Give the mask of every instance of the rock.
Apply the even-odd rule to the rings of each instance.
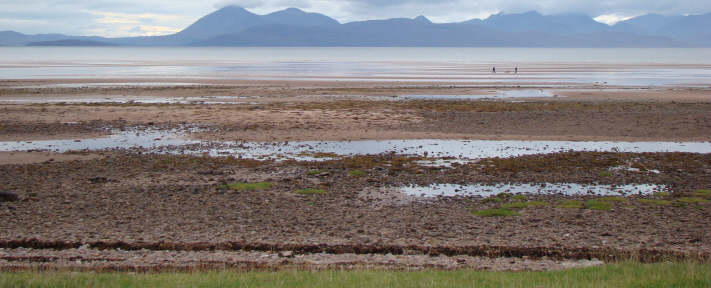
[[[294,257],[293,252],[289,251],[284,251],[286,252],[279,252],[278,255],[280,258],[292,258]]]
[[[19,196],[16,193],[8,191],[0,191],[0,201],[14,202],[19,200]]]

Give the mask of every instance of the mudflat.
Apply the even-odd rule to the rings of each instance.
[[[49,147],[37,150],[0,152],[1,187],[18,196],[18,201],[0,202],[0,255],[3,268],[71,267],[81,269],[139,269],[243,265],[249,267],[381,267],[385,268],[422,267],[528,270],[562,269],[631,258],[647,261],[688,260],[709,261],[711,254],[711,204],[707,190],[711,189],[711,158],[708,154],[671,152],[637,153],[574,151],[503,158],[483,158],[440,166],[438,157],[392,153],[368,155],[314,155],[315,161],[264,159],[157,152],[144,148],[59,151]],[[395,83],[272,82],[155,86],[112,85],[71,87],[27,83],[0,82],[0,141],[82,140],[109,136],[116,131],[181,130],[208,150],[212,141],[274,142],[433,139],[476,140],[542,140],[654,142],[711,142],[711,89],[700,86],[678,87],[622,87],[598,85],[539,86],[513,85],[444,86],[433,83],[400,86]],[[423,197],[401,193],[400,187],[472,183],[511,184],[659,185],[665,194],[621,193],[614,198],[591,194],[567,195],[558,190],[547,193],[501,194],[491,198],[474,195]],[[268,188],[244,190],[230,184],[269,182]],[[490,208],[511,216],[484,217],[476,214]],[[507,257],[506,263],[488,258]],[[594,263],[574,261],[596,258]],[[177,251],[168,256],[160,250]],[[118,248],[133,252],[110,252]]]

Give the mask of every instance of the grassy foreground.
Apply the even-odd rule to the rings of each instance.
[[[238,272],[226,270],[213,272],[132,274],[124,273],[44,272],[0,273],[0,287],[711,287],[711,265],[704,265],[684,263],[672,264],[642,264],[627,262],[590,268],[540,272],[478,272],[469,270],[449,271],[428,270],[412,272],[373,270],[368,269],[348,271],[331,270],[321,271],[310,271],[288,270],[273,272]]]

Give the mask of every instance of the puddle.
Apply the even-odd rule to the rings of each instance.
[[[439,184],[427,186],[407,186],[399,189],[404,193],[414,196],[425,197],[448,196],[476,196],[487,197],[495,195],[499,193],[524,194],[553,194],[576,195],[611,195],[615,196],[636,195],[642,195],[665,191],[665,186],[649,184],[635,184],[619,186],[603,185],[586,185],[570,183],[546,183],[544,184],[519,184],[515,185],[503,184],[493,186],[481,184],[467,185],[445,184]]]
[[[313,97],[360,98],[365,98],[383,100],[395,100],[393,101],[402,100],[468,100],[491,99],[520,98],[530,98],[553,97],[562,97],[551,93],[551,91],[539,89],[530,89],[528,90],[518,90],[496,91],[488,91],[493,94],[483,95],[396,95],[384,96],[362,95],[306,95],[302,97]]]
[[[144,148],[150,153],[205,154],[216,156],[232,155],[236,157],[259,158],[267,157],[276,158],[290,158],[300,160],[328,159],[309,156],[315,153],[346,155],[392,153],[440,158],[463,159],[461,160],[497,157],[511,157],[534,154],[575,151],[644,152],[678,152],[711,153],[711,142],[586,142],[564,141],[462,140],[431,140],[339,141],[266,142],[230,142],[187,140],[187,133],[206,130],[198,127],[185,127],[180,129],[166,130],[149,129],[138,131],[111,131],[115,134],[105,138],[74,140],[12,141],[0,142],[0,151],[50,150],[57,152],[72,150],[96,150],[118,148]]]
[[[393,98],[398,99],[432,100],[466,100],[489,99],[518,98],[530,98],[549,97],[553,97],[553,94],[539,90],[523,90],[517,91],[511,90],[513,91],[496,91],[496,93],[491,95],[399,95]]]
[[[152,104],[237,104],[242,105],[246,104],[250,105],[259,104],[258,102],[247,102],[251,99],[259,99],[259,96],[214,96],[192,97],[165,97],[143,96],[121,96],[107,97],[104,95],[92,95],[79,98],[69,98],[63,97],[51,98],[52,96],[34,99],[24,99],[20,98],[14,99],[1,99],[0,103],[4,102],[23,103],[115,103],[124,104],[129,103]]]

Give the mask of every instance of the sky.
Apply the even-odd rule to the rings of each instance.
[[[180,31],[202,17],[220,8],[231,5],[241,6],[254,13],[262,15],[292,7],[329,16],[343,23],[347,22],[402,17],[413,18],[422,14],[435,23],[459,22],[476,18],[483,19],[495,13],[521,13],[534,10],[544,15],[552,15],[570,13],[583,13],[603,23],[612,24],[618,21],[649,13],[672,15],[702,14],[711,12],[710,0],[42,0],[0,0],[0,31],[10,30],[26,34],[40,34],[59,33],[67,35],[117,37],[167,35]]]

